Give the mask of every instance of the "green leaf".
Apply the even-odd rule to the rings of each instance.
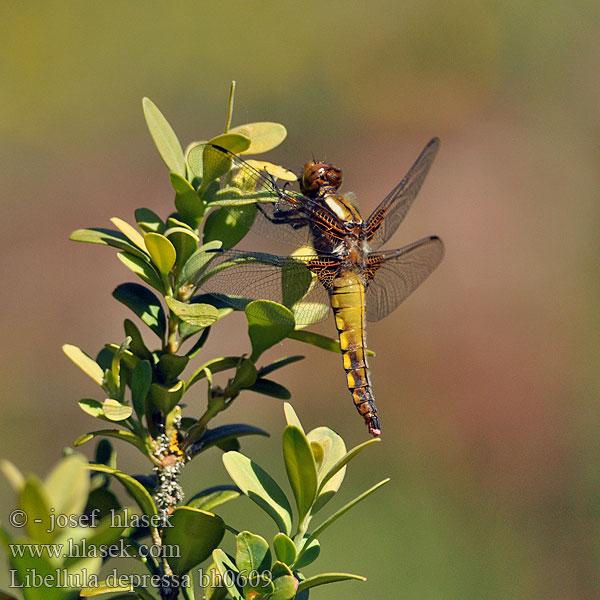
[[[310,509],[316,497],[318,482],[315,462],[309,442],[302,430],[292,425],[287,425],[283,433],[283,451],[287,475],[294,494],[298,511],[298,520],[302,521]]]
[[[145,345],[143,338],[138,328],[132,320],[128,319],[124,319],[124,329],[127,337],[131,338],[130,347],[131,352],[139,358],[151,361],[152,359],[152,354]]]
[[[257,378],[254,384],[246,388],[251,391],[272,397],[284,400],[287,400],[291,398],[291,394],[289,390],[280,384],[265,378]]]
[[[241,154],[259,154],[267,152],[273,149],[282,143],[288,135],[286,129],[282,124],[271,122],[257,122],[241,125],[230,129],[228,133],[238,133],[245,136],[251,140],[251,146],[246,150],[237,152]]]
[[[17,578],[23,586],[27,577],[33,573],[43,581],[48,576],[47,582],[56,580],[56,564],[52,562],[45,556],[34,556],[29,552],[24,552],[23,556],[18,556],[14,555],[10,557],[10,564],[17,572]],[[72,592],[63,588],[44,586],[30,586],[23,590],[23,597],[27,600],[69,600],[73,597]]]
[[[148,360],[141,360],[136,366],[133,371],[131,382],[131,396],[134,409],[139,420],[141,421],[145,413],[145,401],[152,382],[152,369]]]
[[[330,583],[348,580],[366,581],[368,578],[361,576],[352,574],[340,573],[324,573],[302,580],[300,583],[297,590],[298,593],[313,587]]]
[[[162,281],[153,266],[143,259],[128,252],[122,252],[117,255],[119,259],[126,266],[137,275],[146,283],[150,285],[160,292],[164,293],[164,286]]]
[[[316,538],[311,540],[308,544],[305,544],[300,553],[294,565],[293,566],[296,571],[307,566],[313,563],[317,559],[320,554],[321,549],[319,541]]]
[[[181,302],[171,297],[167,296],[165,300],[169,308],[183,321],[191,325],[204,328],[213,324],[218,320],[219,316],[218,310],[213,306],[209,304],[197,303],[187,303]]]
[[[185,162],[182,148],[173,129],[157,107],[149,98],[143,98],[143,105],[144,114],[148,128],[161,157],[170,170],[180,175],[185,176]]]
[[[220,574],[214,562],[205,571],[207,578],[208,585],[204,586],[205,600],[225,600],[227,597],[227,590],[223,585],[219,585],[220,579]]]
[[[290,332],[287,337],[336,353],[341,353],[340,345],[338,340],[309,331],[299,330],[295,330]]]
[[[109,421],[109,419],[105,417],[102,406],[102,402],[97,400],[88,398],[83,399],[79,400],[78,404],[81,409],[87,414],[95,418],[98,418],[102,420]]]
[[[81,588],[81,597],[86,598],[109,594],[113,594],[119,592],[133,592],[133,586],[128,584],[124,585],[110,585],[104,581],[92,587]],[[119,598],[134,598],[132,594],[127,594],[119,597],[111,596],[111,600],[119,600]]]
[[[345,474],[345,465],[341,465],[324,484],[323,481],[327,475],[346,454],[346,447],[344,441],[337,433],[326,427],[318,427],[310,432],[307,436],[316,459],[319,456],[318,478],[320,485],[316,499],[310,514],[314,515],[326,505],[336,493],[343,481]]]
[[[191,278],[199,274],[207,267],[208,263],[218,255],[212,251],[220,249],[223,244],[218,240],[204,245],[197,249],[188,260],[184,266],[177,280],[177,287],[179,287]]]
[[[170,178],[172,186],[176,190],[175,202],[175,206],[179,215],[183,221],[195,230],[201,224],[206,208],[206,204],[199,196],[197,192],[191,184],[182,176],[176,173],[170,173]]]
[[[18,468],[11,462],[5,459],[0,459],[0,470],[15,492],[20,493],[25,483],[25,478]]]
[[[253,362],[248,359],[243,359],[238,365],[233,381],[227,385],[228,391],[233,392],[251,387],[256,382],[257,374],[256,368]]]
[[[252,573],[265,571],[271,567],[271,554],[268,542],[262,537],[247,531],[243,531],[236,536],[236,543],[237,549],[235,559],[235,563],[241,574],[249,578]]]
[[[62,348],[64,353],[81,369],[99,385],[103,386],[104,374],[102,368],[89,356],[76,346],[68,344],[62,345]]]
[[[142,484],[132,477],[116,469],[111,468],[104,465],[90,464],[87,468],[93,471],[107,473],[112,475],[122,484],[133,499],[138,503],[144,514],[151,516],[158,514],[156,506],[150,494]]]
[[[282,368],[288,365],[306,358],[301,355],[295,355],[289,357],[278,360],[266,366],[259,369],[258,373],[259,377],[263,377],[269,374],[274,371]]]
[[[198,235],[188,229],[181,227],[171,227],[165,231],[165,235],[173,245],[176,251],[176,268],[179,271],[195,251],[198,249],[199,239]]]
[[[149,400],[166,415],[177,405],[183,395],[185,388],[185,383],[181,380],[170,387],[168,385],[152,384],[149,391]]]
[[[138,230],[125,221],[117,217],[114,217],[110,219],[113,224],[136,246],[145,254],[147,249],[143,237]]]
[[[382,438],[372,438],[356,446],[335,463],[326,473],[320,482],[319,489],[319,493],[323,490],[327,483],[356,456],[371,444],[380,442]]]
[[[234,154],[242,154],[251,146],[251,140],[245,135],[238,132],[232,132],[230,129],[230,132],[217,136],[209,140],[207,143],[224,148]],[[207,157],[207,152],[205,148],[203,155]]]
[[[44,543],[50,543],[54,536],[51,526],[50,515],[51,504],[47,493],[43,485],[35,476],[28,475],[19,496],[19,508],[24,511],[27,516],[26,530],[28,534],[35,542]]]
[[[175,248],[169,239],[158,233],[151,232],[144,235],[144,241],[154,264],[162,275],[166,275],[170,272],[174,265],[176,260],[176,252]]]
[[[196,508],[206,510],[211,510],[232,500],[239,498],[242,494],[240,490],[235,486],[229,485],[224,485],[206,489],[193,496],[187,503],[187,505]]]
[[[214,562],[221,576],[223,584],[226,586],[233,600],[245,600],[235,585],[236,576],[239,572],[236,566],[221,549],[215,549],[212,554]]]
[[[81,454],[73,454],[62,459],[46,478],[44,486],[51,504],[57,514],[81,514],[85,508],[90,487],[89,476],[87,469],[87,461]]]
[[[168,353],[162,355],[158,363],[157,368],[163,382],[169,383],[175,380],[184,370],[189,362],[189,357]]]
[[[274,592],[269,595],[269,600],[290,600],[295,597],[298,586],[298,580],[292,575],[284,575],[276,578],[273,581],[275,588]]]
[[[287,424],[294,426],[304,432],[304,430],[298,417],[291,404],[286,402],[284,405],[284,412]]]
[[[260,435],[268,437],[268,433],[262,429],[250,425],[242,424],[228,424],[211,429],[207,429],[201,437],[193,442],[192,454],[195,455],[213,446],[221,444],[229,440],[236,439],[240,437],[251,435]]]
[[[360,502],[365,499],[380,487],[384,485],[391,480],[388,478],[381,481],[364,492],[337,511],[322,523],[309,537],[307,541],[307,545],[314,539],[318,538],[320,534],[350,509]]]
[[[297,555],[297,551],[293,541],[289,537],[282,533],[279,533],[275,535],[273,542],[274,549],[278,560],[288,565],[293,565]]]
[[[169,519],[171,526],[164,529],[164,544],[178,549],[179,556],[168,557],[168,562],[176,575],[181,575],[209,557],[213,551],[220,543],[225,531],[223,520],[214,514],[187,506],[182,506],[175,509]]]
[[[194,344],[185,354],[189,359],[193,358],[201,351],[203,347],[206,342],[212,328],[203,328],[202,333]],[[188,336],[184,336],[182,332],[182,328],[180,323],[179,330],[182,342],[188,338]]]
[[[113,292],[113,297],[124,304],[134,312],[159,338],[163,339],[166,331],[166,319],[164,311],[158,297],[148,289],[141,285],[133,283],[125,283],[118,286]]]
[[[125,420],[129,418],[133,411],[132,407],[121,403],[116,400],[109,398],[103,402],[102,409],[105,417],[111,421],[115,421],[116,422]]]
[[[129,431],[123,430],[115,430],[117,429],[110,430],[106,429],[104,430],[100,430],[89,432],[78,437],[72,444],[76,447],[80,446],[97,437],[102,436],[113,437],[129,443],[135,446],[139,449],[146,455],[148,455],[148,450],[142,440],[139,439],[136,435]]]
[[[147,254],[131,243],[125,235],[118,231],[101,228],[87,228],[76,230],[71,234],[69,239],[74,241],[104,245],[108,245],[134,254],[143,259]]]
[[[233,368],[237,368],[240,364],[242,358],[237,356],[232,356],[228,357],[218,358],[207,362],[197,369],[188,380],[186,384],[186,389],[198,381],[206,377],[207,371],[214,374]]]
[[[222,456],[224,464],[229,474],[238,487],[252,500],[266,512],[276,523],[280,531],[289,536],[291,529],[291,508],[285,494],[273,479],[258,465],[238,452],[228,452]]]
[[[205,244],[219,240],[225,248],[232,248],[238,244],[245,236],[248,232],[248,227],[253,221],[257,213],[257,209],[255,204],[247,204],[249,205],[236,206],[225,209],[221,208],[210,213],[205,222],[203,230],[203,243]]]
[[[245,310],[248,324],[248,332],[252,345],[253,353],[252,351],[251,360],[256,361],[262,353],[271,347],[277,344],[294,331],[294,321],[293,314],[285,307],[275,302],[264,300],[257,300],[248,304]]]
[[[154,232],[163,233],[165,226],[161,218],[153,211],[147,208],[139,208],[135,210],[135,218],[139,228],[143,233]]]

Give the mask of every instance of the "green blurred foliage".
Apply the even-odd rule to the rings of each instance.
[[[340,1],[295,3],[96,3],[4,2],[0,31],[0,154],[3,164],[3,252],[5,272],[0,323],[3,333],[0,455],[39,475],[48,471],[63,446],[91,422],[73,403],[84,391],[85,375],[77,379],[58,347],[67,338],[86,348],[123,335],[119,323],[125,309],[101,295],[129,274],[93,249],[74,253],[66,238],[74,228],[114,214],[131,222],[133,209],[144,204],[162,215],[173,194],[151,144],[138,106],[143,96],[153,97],[186,144],[205,131],[214,136],[225,129],[224,103],[231,78],[239,82],[234,124],[267,119],[284,122],[289,132],[280,163],[295,169],[314,152],[345,166],[346,186],[372,207],[393,186],[424,141],[436,133],[442,137],[442,151],[405,228],[442,234],[449,252],[435,280],[382,325],[370,327],[369,342],[379,355],[371,361],[378,406],[390,435],[360,464],[376,477],[393,476],[377,510],[362,513],[354,531],[331,530],[327,547],[353,548],[361,535],[380,542],[368,557],[358,552],[344,568],[370,574],[368,583],[343,588],[346,599],[383,596],[393,589],[403,598],[577,599],[598,597],[600,454],[598,431],[600,291],[597,272],[598,232],[600,61],[597,38],[600,6],[591,0],[408,2],[349,3]],[[339,374],[339,356],[307,355],[307,373],[283,380],[305,424],[329,423],[348,441],[363,433]],[[250,395],[237,408],[240,422],[264,418],[266,429],[281,421],[273,401]],[[271,471],[270,455],[259,438],[244,450]],[[123,470],[136,470],[135,449],[120,457]],[[207,473],[189,471],[195,487],[212,485]],[[216,356],[236,354],[224,331]],[[207,458],[206,472],[225,474],[217,455]],[[336,553],[321,553],[322,569],[336,570]],[[348,494],[361,492],[361,478],[348,479]],[[229,523],[237,510],[231,502],[221,513]],[[1,507],[12,505],[12,497],[2,489]],[[99,331],[99,324],[111,319],[115,329]],[[301,348],[289,341],[289,355]],[[86,285],[78,276],[89,268]]]

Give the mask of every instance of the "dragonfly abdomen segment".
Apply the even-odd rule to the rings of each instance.
[[[362,415],[368,427],[370,433],[375,436],[380,435],[380,425],[372,391],[366,354],[365,310],[365,289],[362,280],[355,272],[340,273],[333,281],[330,290],[331,302],[339,337],[347,379],[347,384],[358,412]]]

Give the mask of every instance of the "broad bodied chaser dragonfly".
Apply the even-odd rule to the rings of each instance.
[[[193,148],[197,160],[230,170],[228,175],[243,183],[245,206],[232,208],[229,217],[248,229],[296,245],[297,249],[290,257],[231,249],[216,252],[211,264],[214,275],[204,281],[200,275],[194,283],[208,293],[223,295],[233,304],[241,302],[242,307],[254,299],[267,299],[283,304],[291,309],[299,326],[316,323],[327,318],[330,306],[333,311],[349,389],[355,405],[373,436],[380,436],[381,429],[371,385],[367,354],[365,321],[377,321],[388,315],[416,289],[441,262],[444,251],[443,242],[436,236],[427,237],[397,250],[378,250],[392,236],[405,217],[421,187],[439,148],[439,140],[435,138],[428,143],[406,175],[365,221],[361,216],[351,194],[342,195],[337,192],[343,182],[340,168],[323,162],[307,162],[298,180],[300,193],[278,186],[273,176],[218,145],[204,144]]]

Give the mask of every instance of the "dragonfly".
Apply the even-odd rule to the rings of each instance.
[[[297,327],[324,321],[332,309],[339,340],[348,387],[356,408],[373,436],[380,436],[381,427],[373,393],[367,355],[366,321],[377,321],[387,316],[421,284],[441,262],[444,252],[443,242],[436,236],[429,236],[399,249],[380,250],[401,224],[421,188],[439,148],[439,138],[433,138],[425,147],[406,175],[383,200],[366,220],[361,217],[353,194],[339,194],[343,171],[332,164],[314,160],[306,163],[298,179],[299,193],[278,185],[273,175],[220,146],[207,143],[193,148],[189,157],[215,168],[230,168],[229,175],[242,184],[241,205],[229,206],[229,217],[244,228],[295,245],[296,251],[287,256],[231,249],[216,251],[210,265],[212,269],[209,279],[202,272],[191,281],[203,291],[225,297],[230,304],[245,307],[252,299],[267,299],[283,304],[293,311]]]

